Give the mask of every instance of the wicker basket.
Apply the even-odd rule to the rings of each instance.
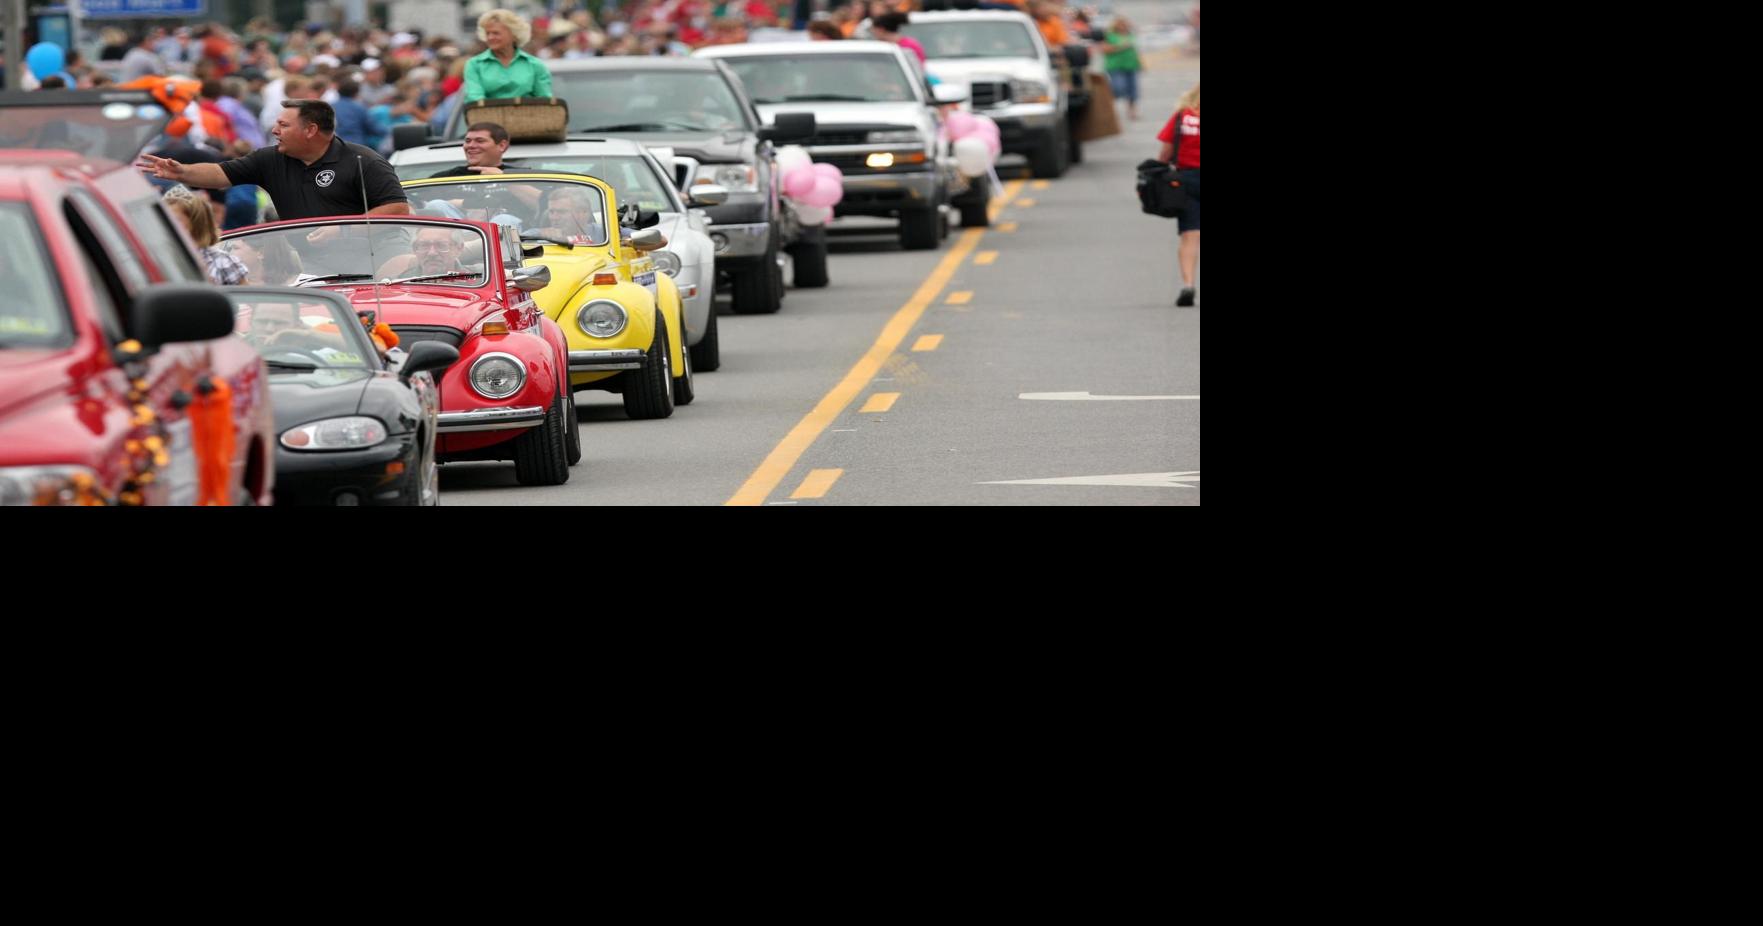
[[[512,143],[564,142],[566,138],[568,111],[566,102],[556,98],[522,98],[488,99],[467,103],[462,112],[462,125],[469,126],[478,122],[492,122],[501,125],[508,133]]]

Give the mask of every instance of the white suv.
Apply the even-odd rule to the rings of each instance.
[[[1035,177],[1046,178],[1060,177],[1068,165],[1081,159],[1081,151],[1072,130],[1072,98],[1063,76],[1063,49],[1050,53],[1032,18],[1018,11],[978,11],[914,12],[904,32],[925,47],[928,73],[946,85],[966,92],[972,112],[990,117],[999,125],[1003,153],[1026,156]]]

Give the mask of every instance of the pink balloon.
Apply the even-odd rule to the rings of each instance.
[[[805,205],[820,207],[830,207],[836,205],[843,198],[843,187],[841,182],[824,177],[818,178],[812,191],[800,200]]]
[[[1001,152],[1001,140],[995,135],[985,135],[980,138],[986,145],[994,162]]]
[[[785,174],[782,183],[782,188],[785,195],[799,200],[810,192],[819,176],[809,167],[804,165]]]
[[[818,162],[813,165],[813,169],[816,174],[842,184],[842,173],[836,165]]]
[[[951,139],[958,140],[973,132],[977,123],[975,116],[967,112],[957,110],[949,114],[945,123]]]

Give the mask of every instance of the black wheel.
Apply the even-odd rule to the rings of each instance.
[[[781,306],[783,285],[780,272],[777,266],[778,250],[775,238],[760,262],[747,269],[731,273],[733,284],[733,307],[738,314],[769,314],[777,312]]]
[[[717,370],[720,365],[720,356],[718,322],[714,298],[712,298],[708,318],[707,329],[700,342],[688,349],[692,356],[692,365],[696,370],[708,372]]]
[[[1030,156],[1030,164],[1033,176],[1038,179],[1047,179],[1060,177],[1066,169],[1065,155],[1067,155],[1069,127],[1066,123],[1061,122],[1054,135],[1044,140]]]
[[[670,417],[675,407],[674,384],[668,347],[666,324],[658,310],[655,321],[655,337],[648,353],[648,360],[642,369],[626,373],[622,396],[627,413],[631,419],[658,419]]]
[[[674,401],[676,407],[689,405],[695,397],[693,370],[693,364],[690,351],[682,348],[682,362],[683,372],[675,378],[673,383]]]
[[[578,464],[582,457],[577,410],[572,394],[566,391],[564,397],[567,404],[567,412],[565,424],[567,462],[571,466]]]
[[[939,209],[933,206],[926,209],[902,212],[899,235],[902,248],[908,250],[936,249],[939,242],[938,230],[942,220]]]
[[[960,220],[963,228],[971,228],[988,227],[990,223],[988,204],[982,200],[977,203],[960,205]]]
[[[805,240],[797,243],[790,250],[794,265],[793,281],[796,288],[820,288],[828,285],[829,279],[827,268],[828,246],[823,229],[816,235],[808,235],[805,229]]]
[[[569,479],[565,430],[565,413],[563,397],[559,395],[554,398],[543,425],[528,430],[515,440],[514,454],[517,480],[521,485],[560,485]]]

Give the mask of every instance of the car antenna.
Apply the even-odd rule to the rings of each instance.
[[[368,251],[373,282],[373,289],[375,301],[374,324],[379,322],[383,314],[383,307],[381,303],[381,290],[380,281],[377,277],[378,264],[373,252],[374,232],[369,214],[370,210],[365,183],[365,172],[362,157],[358,153],[358,181],[363,199],[364,217],[367,221],[366,230],[368,241]],[[367,333],[371,344],[374,336],[373,324],[369,324]]]

